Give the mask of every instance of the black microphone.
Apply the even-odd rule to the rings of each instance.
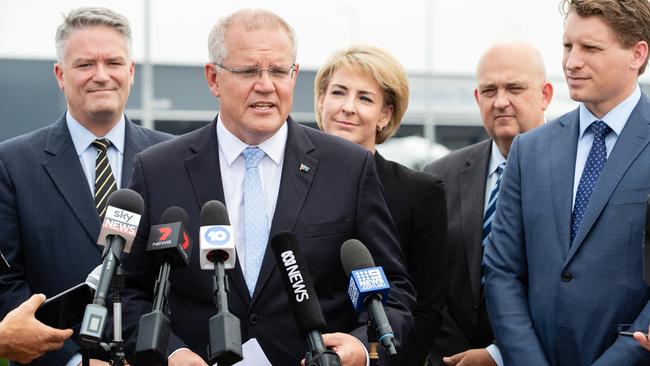
[[[650,286],[650,194],[645,197],[646,204],[645,217],[645,228],[644,233],[645,239],[643,242],[643,278],[648,286]]]
[[[200,261],[202,269],[214,270],[213,284],[214,294],[214,303],[219,311],[209,319],[209,335],[210,339],[208,350],[210,364],[231,365],[242,360],[242,353],[240,321],[236,316],[229,312],[227,295],[229,291],[227,277],[225,270],[234,268],[236,260],[234,233],[230,224],[226,207],[219,201],[213,200],[205,203],[201,209],[200,246]]]
[[[139,324],[134,357],[138,363],[146,364],[159,362],[165,364],[167,359],[167,350],[171,326],[169,317],[168,298],[171,285],[169,281],[169,277],[172,268],[188,266],[192,248],[191,240],[186,229],[189,225],[189,217],[185,210],[176,206],[168,207],[162,214],[159,225],[153,225],[150,231],[149,240],[146,250],[160,266],[159,273],[154,289],[154,300],[152,312],[141,316]]]
[[[138,193],[129,189],[119,189],[112,193],[107,199],[107,209],[98,241],[99,245],[104,245],[104,250],[102,256],[102,268],[92,304],[87,304],[79,336],[79,343],[86,346],[94,346],[100,343],[107,316],[106,297],[119,264],[121,254],[123,250],[129,250],[137,233],[140,218],[144,210],[144,201]]]
[[[322,337],[322,333],[326,328],[326,323],[309,272],[307,265],[304,259],[296,236],[290,232],[281,232],[272,237],[271,244],[276,264],[283,282],[295,319],[300,335],[307,337],[309,349],[305,357],[305,366],[341,365],[341,361],[337,353],[325,347]]]
[[[365,307],[373,327],[380,342],[391,355],[397,354],[394,335],[383,306],[382,299],[385,304],[388,297],[389,285],[381,267],[376,267],[373,259],[367,248],[358,240],[350,239],[343,243],[340,253],[342,265],[346,273],[350,278],[348,292],[355,308],[358,312]]]

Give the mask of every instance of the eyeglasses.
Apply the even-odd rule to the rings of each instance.
[[[258,80],[262,78],[262,73],[267,72],[271,80],[280,81],[285,81],[293,78],[296,68],[294,64],[287,68],[281,67],[273,67],[266,69],[262,69],[259,67],[227,67],[218,63],[213,64],[228,71],[240,79],[248,81]]]

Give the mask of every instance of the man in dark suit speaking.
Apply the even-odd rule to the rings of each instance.
[[[357,145],[298,124],[289,117],[298,70],[295,36],[289,25],[275,14],[262,10],[242,10],[220,20],[210,33],[209,42],[210,61],[204,68],[211,93],[220,100],[220,111],[214,121],[203,128],[147,150],[136,157],[131,187],[142,194],[147,204],[140,227],[158,223],[163,211],[171,205],[181,206],[189,213],[189,232],[194,243],[198,243],[200,209],[205,202],[216,199],[225,202],[236,237],[237,263],[229,278],[229,310],[240,319],[243,341],[255,338],[273,365],[299,365],[307,349],[306,341],[298,333],[283,285],[267,242],[276,233],[289,230],[296,234],[307,262],[327,324],[326,344],[334,347],[345,365],[366,365],[366,355],[361,341],[366,335],[365,318],[356,314],[347,296],[348,281],[340,263],[339,249],[346,239],[356,238],[367,245],[377,265],[383,266],[391,285],[388,314],[397,337],[406,333],[413,323],[409,310],[414,303],[413,289],[406,273],[396,234],[376,173],[372,155]],[[170,309],[173,333],[170,337],[169,365],[205,365],[209,318],[217,312],[212,302],[212,272],[200,270],[198,245],[194,245],[189,268],[175,269],[171,275]],[[124,262],[131,288],[126,288],[127,323],[134,329],[141,314],[151,311],[151,293],[158,268],[147,266],[144,237],[140,239]]]
[[[482,280],[482,265],[483,243],[489,232],[489,223],[493,215],[498,195],[494,191],[506,161],[514,137],[544,123],[544,113],[552,97],[553,88],[546,80],[544,65],[539,51],[527,43],[517,42],[495,44],[483,53],[476,71],[477,86],[474,93],[489,139],[453,152],[427,166],[424,171],[442,175],[447,191],[448,231],[449,285],[441,332],[435,340],[432,358],[434,365],[442,365],[441,357],[446,356],[445,364],[454,365],[462,360],[465,365],[492,365],[495,359],[499,359],[497,347],[491,345],[494,340],[484,301],[485,296]]]
[[[0,276],[0,319],[36,292],[50,297],[84,281],[89,273],[100,263],[101,248],[96,244],[101,224],[100,218],[106,206],[106,197],[115,190],[126,185],[130,177],[133,156],[145,148],[170,137],[165,134],[144,129],[130,122],[124,115],[124,110],[134,78],[134,62],[131,57],[131,30],[127,19],[111,10],[102,8],[80,8],[69,13],[57,30],[56,43],[58,61],[54,66],[54,73],[67,101],[67,112],[49,127],[0,143],[0,248],[12,268]],[[69,339],[61,350],[49,353],[41,360],[42,364],[55,365],[77,364],[81,357],[73,358],[79,347]]]

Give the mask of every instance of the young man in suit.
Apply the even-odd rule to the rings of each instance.
[[[565,0],[561,2],[565,11],[563,68],[572,100],[580,102],[578,108],[541,127],[520,136],[513,141],[499,196],[499,205],[485,253],[487,306],[494,332],[506,365],[645,365],[650,363],[650,354],[631,338],[617,335],[620,328],[630,324],[630,330],[647,330],[650,316],[650,290],[643,281],[641,247],[645,218],[645,198],[650,192],[650,102],[638,86],[638,78],[647,65],[650,36],[650,3],[646,0],[617,1],[605,0]]]
[[[57,61],[54,66],[54,74],[67,102],[67,111],[54,124],[34,132],[3,142],[0,146],[0,247],[12,269],[0,276],[0,317],[5,315],[36,292],[50,297],[84,281],[86,277],[100,262],[102,248],[96,244],[101,224],[100,218],[106,205],[106,197],[117,188],[124,187],[130,178],[132,160],[135,154],[156,143],[169,138],[166,134],[144,129],[129,121],[123,113],[133,81],[135,67],[131,55],[131,30],[127,19],[111,10],[102,8],[80,8],[70,12],[58,28],[56,36]],[[49,353],[41,360],[42,364],[62,365],[79,363],[78,345],[69,339],[61,350]]]
[[[362,342],[366,334],[365,318],[355,313],[347,296],[348,280],[342,268],[339,251],[343,242],[352,238],[359,239],[368,247],[377,265],[383,266],[391,285],[391,294],[387,305],[392,327],[398,338],[410,330],[413,320],[409,310],[414,302],[413,289],[404,266],[395,229],[384,199],[371,154],[360,146],[298,124],[289,117],[298,70],[295,36],[289,25],[279,16],[264,10],[241,10],[220,20],[209,35],[210,62],[204,68],[210,92],[220,100],[219,114],[212,123],[203,128],[143,152],[135,160],[131,187],[142,194],[148,203],[140,227],[157,223],[163,211],[174,204],[183,207],[190,216],[189,233],[194,243],[198,243],[201,206],[210,199],[225,202],[236,239],[237,263],[229,277],[229,310],[240,319],[242,342],[255,338],[273,365],[299,365],[307,350],[306,340],[298,333],[286,293],[267,242],[278,232],[291,231],[297,236],[327,323],[327,333],[323,337],[326,345],[334,347],[345,365],[366,365],[367,357]],[[172,271],[169,297],[173,332],[169,342],[169,365],[205,365],[209,318],[218,312],[213,304],[212,273],[199,268],[199,248],[195,244],[189,267]],[[130,287],[126,289],[124,299],[129,310],[126,321],[135,330],[141,313],[151,312],[151,293],[158,268],[147,265],[144,234],[124,261]]]
[[[446,305],[440,334],[435,339],[431,360],[434,365],[454,365],[462,361],[462,365],[493,365],[499,358],[485,307],[481,260],[483,251],[483,237],[489,233],[489,226],[484,225],[491,219],[490,199],[508,155],[513,138],[544,123],[544,113],[552,97],[553,90],[551,84],[547,82],[542,57],[534,47],[524,42],[511,42],[492,45],[480,58],[476,71],[477,85],[474,95],[479,107],[484,126],[490,138],[452,153],[428,165],[424,170],[442,176],[447,190],[449,281]]]

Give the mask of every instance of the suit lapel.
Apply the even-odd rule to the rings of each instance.
[[[483,250],[481,242],[483,215],[483,209],[477,210],[477,206],[483,208],[485,199],[485,187],[487,176],[487,171],[491,152],[492,140],[486,140],[475,153],[475,154],[467,158],[464,168],[460,170],[459,175],[460,193],[461,191],[460,206],[463,229],[463,241],[465,244],[465,252],[468,264],[470,281],[472,289],[472,295],[476,304],[480,303],[481,289],[480,281],[481,273],[481,265]]]
[[[190,154],[185,160],[185,165],[192,184],[196,199],[196,203],[200,208],[207,202],[211,200],[218,200],[221,202],[225,202],[219,162],[219,153],[218,142],[216,134],[216,117],[212,123],[196,131],[194,142],[189,145]],[[250,302],[250,297],[239,261],[237,257],[236,267],[229,274],[235,290],[244,299],[246,304]]]
[[[125,126],[125,140],[123,156],[122,173],[121,183],[120,187],[124,188],[127,187],[132,175],[132,164],[135,154],[143,150],[148,146],[145,143],[145,137],[139,127],[134,124],[126,117]]]
[[[569,254],[569,258],[578,250],[612,195],[616,187],[631,164],[648,144],[649,140],[648,129],[648,121],[650,121],[650,111],[648,111],[648,101],[644,94],[630,116],[605,164],[589,202]]]
[[[219,152],[216,134],[216,119],[213,122],[197,131],[195,141],[189,147],[191,151],[190,155],[185,159],[185,165],[193,187],[198,207],[211,200],[218,200],[224,203],[224,196],[219,163]]]
[[[282,231],[292,231],[308,192],[318,165],[318,161],[308,154],[316,148],[301,127],[289,117],[288,122],[288,134],[283,163],[281,181],[276,206],[273,217],[269,238]],[[271,248],[267,246],[253,296],[254,300],[262,290],[275,268],[275,262]],[[300,168],[308,166],[308,169]]]
[[[94,204],[94,199],[91,193],[79,159],[66,124],[65,114],[51,129],[46,137],[45,146],[46,157],[43,163],[44,168],[67,203],[90,237],[91,242],[95,242],[100,231],[101,223]],[[100,250],[98,246],[95,247]]]
[[[557,123],[555,132],[551,137],[549,142],[550,168],[549,174],[551,182],[551,189],[557,227],[561,248],[563,252],[564,258],[566,258],[570,247],[570,230],[573,195],[573,191],[575,168],[575,158],[577,149],[577,145],[579,130],[579,114],[577,109]]]

